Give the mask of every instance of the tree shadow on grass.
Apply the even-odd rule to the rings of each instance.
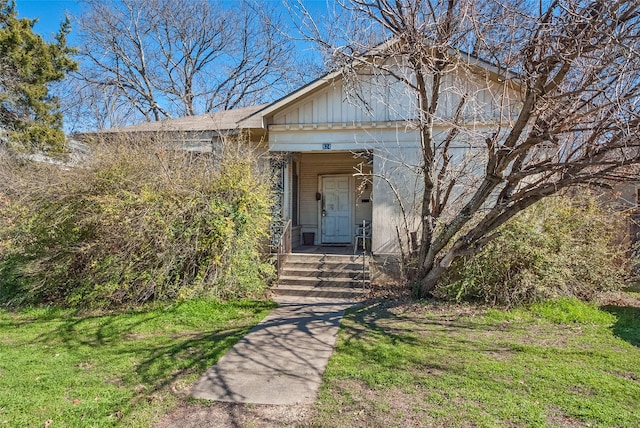
[[[614,335],[637,347],[640,347],[640,308],[632,306],[625,306],[607,305],[602,307],[603,310],[616,316],[617,320],[612,328]]]
[[[64,347],[67,353],[82,363],[86,362],[96,366],[93,370],[103,369],[104,382],[131,391],[124,399],[115,400],[111,405],[119,420],[135,413],[138,406],[153,402],[156,393],[166,391],[172,394],[178,392],[172,388],[175,383],[190,383],[192,377],[203,372],[212,365],[253,327],[256,315],[272,307],[266,303],[243,309],[248,311],[244,320],[232,319],[213,322],[207,328],[195,327],[167,331],[163,331],[162,324],[165,318],[158,311],[115,314],[72,316],[50,320],[50,327],[32,339],[29,343]],[[132,361],[130,368],[123,372],[121,361]],[[166,321],[171,323],[173,318]]]
[[[346,316],[346,322],[342,323],[343,341],[340,351],[358,358],[375,359],[378,367],[394,369],[401,365],[418,364],[426,373],[463,371],[463,364],[452,360],[439,364],[433,361],[425,361],[419,353],[412,353],[412,349],[423,347],[440,350],[442,354],[453,355],[466,352],[471,349],[481,355],[499,359],[507,358],[519,351],[515,344],[495,343],[482,337],[484,333],[492,333],[503,328],[498,324],[475,320],[462,314],[445,313],[427,316],[421,311],[397,311],[396,306],[403,306],[403,302],[371,301],[349,311]],[[409,352],[404,355],[403,346]],[[379,346],[380,353],[376,351]]]
[[[467,423],[489,423],[495,426],[532,423],[543,425],[549,423],[552,410],[579,424],[590,423],[591,418],[605,424],[607,419],[580,413],[580,408],[597,407],[600,399],[597,384],[591,380],[601,378],[615,386],[621,375],[634,379],[633,369],[624,369],[626,361],[603,363],[612,353],[607,350],[600,351],[584,344],[590,337],[583,334],[583,326],[560,325],[543,320],[516,319],[510,320],[482,316],[482,310],[472,311],[470,316],[455,307],[426,306],[425,311],[408,309],[384,302],[373,302],[348,313],[337,352],[341,358],[329,366],[331,376],[325,384],[324,393],[328,400],[321,411],[329,407],[333,400],[341,406],[341,423],[348,425],[350,416],[368,406],[369,421],[381,417],[370,424],[384,425],[388,414],[393,414],[394,404],[407,399],[404,409],[411,408],[416,397],[421,397],[417,409],[434,410],[434,425],[454,425],[461,420],[443,420],[441,410],[459,411]],[[618,317],[613,333],[635,346],[640,346],[640,308],[611,306],[602,308]],[[411,409],[405,412],[407,419],[393,421],[402,426],[425,416]],[[522,410],[511,412],[510,407],[517,408],[519,403],[525,403]],[[378,410],[386,405],[393,409],[387,413]],[[601,332],[602,337],[611,337],[610,333]],[[580,400],[580,405],[574,406],[573,400]],[[603,370],[615,372],[602,375]]]
[[[362,329],[352,331],[354,337],[358,337],[367,331],[376,331],[383,334],[399,336],[408,342],[412,342],[416,333],[428,332],[435,328],[440,330],[473,332],[488,331],[494,331],[497,327],[485,321],[478,321],[464,313],[457,314],[446,311],[439,314],[431,314],[426,316],[428,306],[422,311],[395,311],[397,307],[405,306],[406,302],[399,301],[395,302],[372,300],[361,305],[347,312],[346,318],[354,321]],[[342,328],[346,330],[350,329],[343,324]]]

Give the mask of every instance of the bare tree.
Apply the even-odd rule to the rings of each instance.
[[[81,35],[81,68],[78,76],[89,85],[87,95],[109,93],[108,102],[114,106],[113,96],[125,101],[147,120],[155,121],[174,116],[191,115],[262,102],[283,94],[291,87],[288,75],[291,68],[292,52],[289,41],[279,29],[282,25],[274,11],[249,1],[232,2],[199,0],[120,0],[116,2],[97,0],[85,0],[86,11],[77,18]]]
[[[139,113],[127,98],[121,96],[119,89],[109,85],[101,85],[84,81],[76,77],[67,79],[54,87],[55,92],[61,101],[61,111],[64,116],[68,133],[82,132],[127,125],[131,123],[132,118],[136,118]]]
[[[581,2],[577,0],[541,2],[539,6],[519,1],[501,2],[488,0],[344,0],[343,8],[354,22],[388,41],[372,48],[361,35],[329,38],[313,24],[306,36],[319,42],[334,65],[344,71],[345,80],[353,82],[352,93],[357,102],[360,81],[379,76],[406,91],[404,119],[420,140],[417,161],[411,163],[409,156],[397,161],[421,178],[417,210],[411,221],[405,221],[405,233],[416,238],[412,252],[420,296],[428,295],[456,258],[478,253],[495,235],[502,224],[536,202],[569,187],[581,185],[607,186],[616,181],[638,179],[630,166],[640,163],[640,1],[634,0]],[[392,184],[399,182],[387,171],[376,171]],[[301,1],[294,8],[308,18]],[[384,155],[384,146],[378,146],[376,156]]]

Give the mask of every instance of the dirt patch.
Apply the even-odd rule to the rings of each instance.
[[[159,428],[196,428],[205,427],[234,428],[245,427],[258,428],[304,426],[309,420],[312,414],[313,405],[300,405],[284,406],[244,404],[213,402],[205,404],[193,403],[185,403],[161,419],[154,427]]]
[[[359,428],[396,426],[401,427],[438,427],[449,426],[466,427],[477,426],[474,423],[460,419],[457,414],[444,414],[435,400],[431,401],[425,398],[434,392],[425,387],[414,385],[403,387],[392,387],[381,391],[368,387],[365,383],[355,380],[340,380],[331,386],[336,402],[330,403],[319,402],[314,426],[331,427],[338,426]],[[462,399],[457,396],[451,399]],[[327,411],[322,410],[326,405]]]
[[[389,279],[379,279],[374,272],[372,280],[371,287],[366,297],[375,300],[380,300],[395,301],[408,300],[412,299],[411,295],[412,295],[410,287],[402,282]]]
[[[499,361],[507,361],[511,359],[517,353],[509,348],[505,347],[495,347],[495,349],[485,350],[484,354],[493,359]]]
[[[339,401],[331,405],[340,407],[337,412],[330,411],[323,415],[321,409],[319,418],[322,422],[322,426],[347,426],[351,427],[390,426],[397,426],[410,427],[425,426],[421,416],[427,412],[423,401],[424,391],[407,392],[399,388],[389,388],[384,394],[370,388],[362,382],[355,380],[343,380],[337,382],[332,386],[332,390],[341,392],[335,396]],[[346,400],[336,397],[348,397]]]
[[[626,380],[640,382],[640,375],[637,374],[633,372],[623,371],[610,371],[613,375],[618,376]]]
[[[584,422],[579,419],[574,418],[568,415],[561,409],[557,407],[549,406],[551,407],[547,407],[547,423],[550,425],[548,426],[573,428],[574,427],[582,427],[586,425]]]
[[[548,348],[565,348],[577,338],[583,334],[583,329],[581,325],[540,325],[530,324],[517,336],[510,337],[514,342],[525,345],[533,345]]]

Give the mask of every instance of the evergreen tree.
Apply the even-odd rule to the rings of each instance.
[[[61,151],[64,147],[64,134],[61,129],[62,125],[62,116],[57,98],[49,93],[49,84],[63,79],[66,73],[77,69],[77,64],[70,56],[75,51],[66,45],[66,37],[70,31],[70,23],[67,18],[61,25],[54,42],[48,43],[39,35],[33,32],[33,26],[38,20],[18,17],[14,0],[0,0],[0,135],[4,143],[15,149],[31,151],[37,150],[52,151]]]

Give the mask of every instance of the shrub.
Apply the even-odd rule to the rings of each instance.
[[[452,265],[450,272],[441,282],[435,294],[446,299],[461,300],[465,299],[480,300],[487,303],[514,306],[535,302],[558,296],[572,296],[588,301],[598,292],[617,288],[623,285],[629,271],[628,248],[621,234],[624,229],[625,216],[600,203],[594,197],[589,195],[579,197],[558,196],[541,201],[508,222],[500,229],[498,237],[489,243],[478,255],[461,260]]]
[[[76,306],[130,305],[147,301],[207,296],[226,298],[261,295],[273,270],[262,258],[262,245],[267,237],[271,202],[270,186],[256,156],[241,142],[228,143],[216,158],[180,151],[163,149],[163,145],[124,140],[97,144],[92,149],[91,160],[80,166],[66,169],[49,165],[21,164],[5,159],[7,177],[3,177],[5,198],[10,200],[1,215],[9,219],[0,226],[5,248],[0,248],[0,298],[6,302],[51,302]]]

